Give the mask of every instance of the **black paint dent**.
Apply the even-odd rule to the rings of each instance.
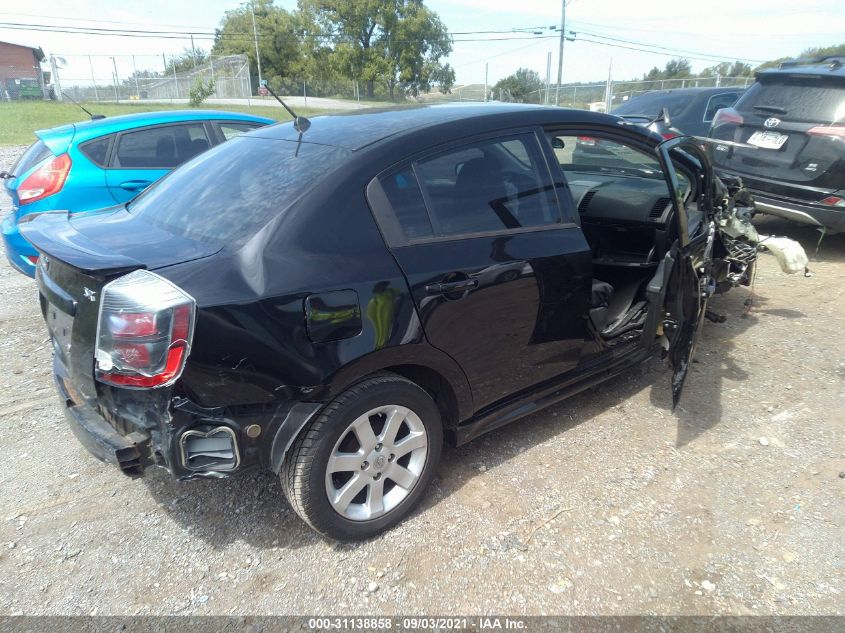
[[[309,295],[304,300],[307,335],[312,342],[319,343],[354,337],[361,333],[362,329],[361,312],[357,293],[353,290],[341,290]],[[389,327],[392,320],[392,309],[388,314],[385,321]]]

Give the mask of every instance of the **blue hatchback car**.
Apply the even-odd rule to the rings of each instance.
[[[12,211],[2,222],[2,234],[7,257],[12,266],[30,277],[34,277],[38,253],[20,234],[17,226],[35,214],[56,209],[78,212],[93,210],[127,202],[144,189],[176,167],[211,147],[247,131],[277,122],[268,118],[232,112],[188,110],[142,113],[87,121],[36,132],[38,140],[28,148],[5,178],[4,185],[12,200]]]

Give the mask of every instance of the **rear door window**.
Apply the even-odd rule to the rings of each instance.
[[[148,169],[171,169],[208,149],[210,145],[204,126],[201,122],[188,124],[170,125],[143,129],[124,133],[118,136],[117,145],[111,160],[111,168]]]
[[[382,178],[381,182],[383,190],[391,206],[393,213],[401,228],[405,240],[412,241],[433,236],[433,230],[425,203],[412,168],[408,165],[401,169]]]
[[[737,109],[746,112],[758,112],[791,121],[830,123],[845,120],[845,85],[817,79],[797,76],[773,79],[769,79],[754,84],[737,104]]]
[[[530,133],[501,139],[477,141],[469,145],[417,162],[414,167],[430,214],[432,226],[436,235],[448,236],[537,227],[561,223],[560,209],[551,177],[536,138]]]

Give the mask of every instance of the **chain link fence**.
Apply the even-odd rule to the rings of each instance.
[[[189,100],[192,88],[200,82],[213,85],[212,98],[249,98],[252,94],[249,63],[246,55],[215,56],[209,57],[206,62],[178,72],[165,55],[159,56],[90,56],[52,55],[50,61],[55,73],[53,83],[57,97],[63,93],[76,101],[97,102],[103,101],[176,100]]]

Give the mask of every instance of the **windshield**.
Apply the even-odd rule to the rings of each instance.
[[[664,106],[668,109],[670,116],[678,116],[683,112],[692,99],[692,95],[670,91],[657,91],[635,96],[612,110],[612,114],[619,115],[650,115],[655,117],[661,113]]]
[[[280,140],[241,136],[226,142],[188,162],[151,187],[127,206],[130,212],[155,226],[189,239],[221,245],[246,239],[282,212],[308,189],[324,178],[349,154],[348,150],[329,146]]]

